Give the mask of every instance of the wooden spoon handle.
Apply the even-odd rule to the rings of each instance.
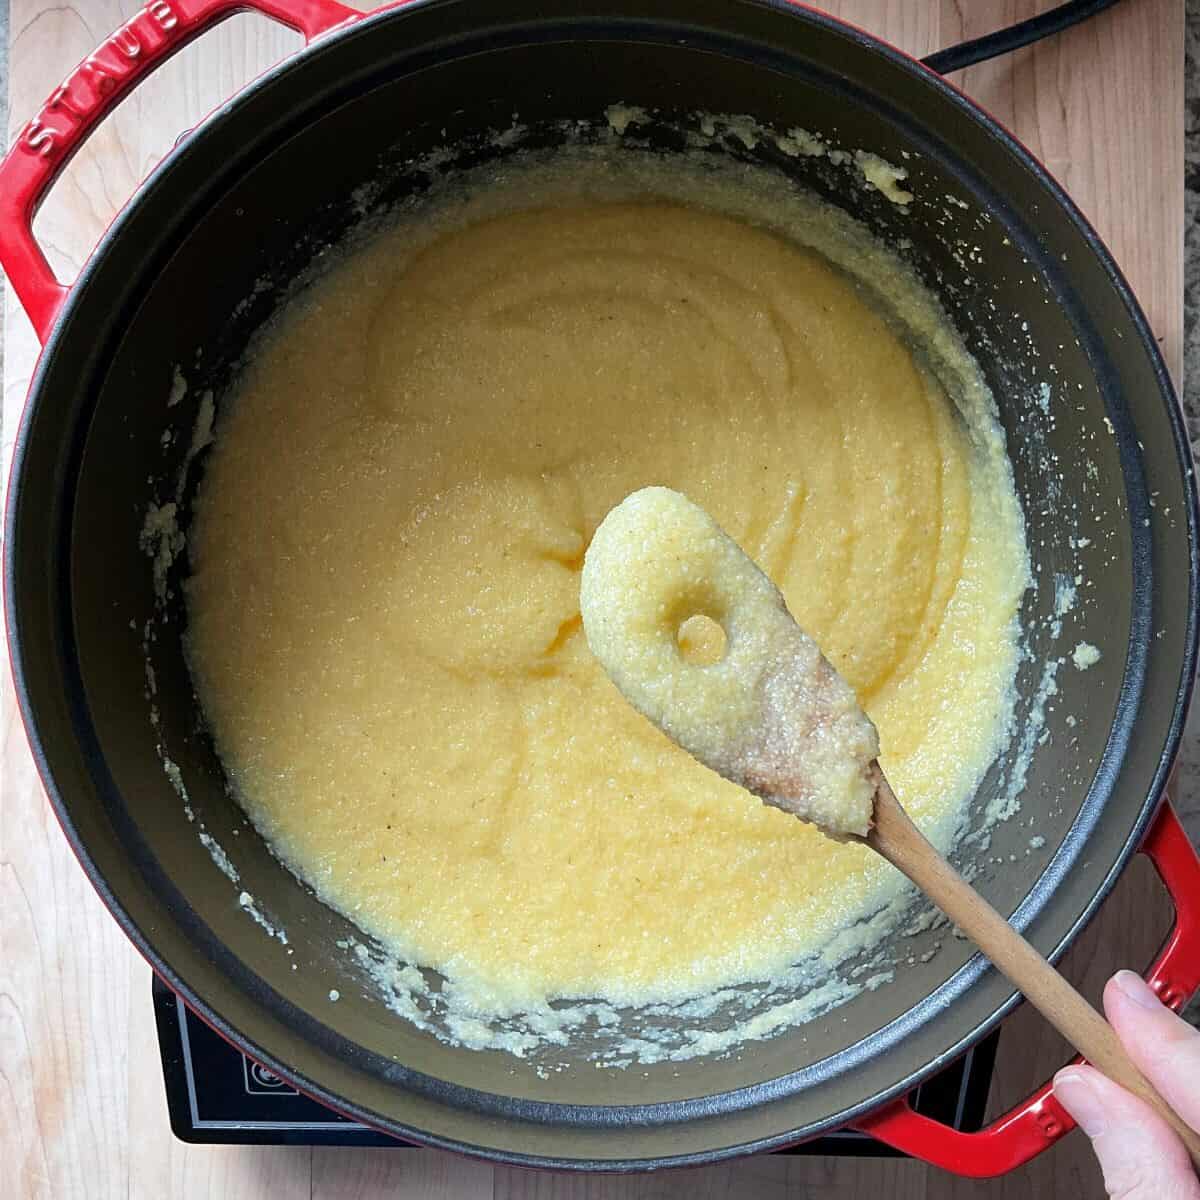
[[[1200,1137],[1169,1106],[1128,1057],[1108,1022],[933,848],[909,818],[880,772],[873,828],[864,840],[920,887],[1079,1052],[1096,1068],[1150,1105],[1169,1123],[1187,1147],[1194,1165],[1200,1168]]]

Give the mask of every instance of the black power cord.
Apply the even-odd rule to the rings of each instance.
[[[1069,0],[1055,8],[1006,28],[941,50],[923,59],[923,64],[940,74],[947,74],[1010,52],[1062,31],[1111,7],[1118,0]]]

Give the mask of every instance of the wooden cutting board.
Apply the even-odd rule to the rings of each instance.
[[[914,1162],[769,1157],[655,1178],[581,1179],[499,1170],[434,1152],[188,1147],[174,1141],[169,1131],[150,1002],[149,970],[124,939],[77,867],[42,796],[27,750],[7,670],[0,669],[0,1128],[1,1193],[23,1200],[194,1197],[348,1200],[379,1196],[556,1198],[655,1197],[949,1197],[1100,1196],[1099,1175],[1078,1133],[1030,1167],[992,1184],[957,1180]],[[1183,0],[1127,0],[1096,19],[1042,45],[967,71],[955,79],[1044,159],[1105,237],[1142,300],[1177,382],[1181,363],[1183,262]],[[60,278],[72,279],[110,218],[177,135],[299,42],[295,35],[258,17],[238,16],[189,47],[131,96],[72,164],[40,214],[36,229]],[[11,0],[10,140],[68,70],[137,9],[129,0]],[[1052,6],[1045,0],[841,0],[825,7],[919,56]],[[1069,974],[1094,997],[1112,968],[1147,963],[1169,922],[1169,911],[1147,869],[1133,869],[1069,958]],[[1066,1059],[1063,1046],[1023,1010],[1005,1028],[1022,1055],[1003,1055],[993,1092],[994,1104],[1012,1103]],[[2,482],[37,350],[32,331],[9,291],[5,300]]]

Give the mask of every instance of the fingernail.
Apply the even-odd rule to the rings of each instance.
[[[1090,1080],[1078,1071],[1067,1069],[1056,1074],[1053,1085],[1055,1095],[1070,1113],[1080,1127],[1089,1138],[1094,1138],[1103,1133],[1106,1126],[1106,1118],[1102,1102]]]
[[[1161,1003],[1153,991],[1139,975],[1129,970],[1121,970],[1115,975],[1114,980],[1115,985],[1130,1002],[1144,1009],[1151,1010],[1157,1010],[1161,1008]]]

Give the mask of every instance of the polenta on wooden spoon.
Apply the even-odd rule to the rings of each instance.
[[[1150,1105],[1172,1126],[1200,1167],[1200,1137],[1175,1114],[1127,1056],[1110,1025],[927,841],[900,805],[878,764],[878,734],[849,687],[791,616],[778,589],[709,515],[679,493],[657,486],[633,493],[607,515],[587,549],[581,583],[582,620],[589,646],[629,702],[704,764],[776,807],[815,824],[832,838],[863,842],[889,861],[925,892],[1089,1062]],[[679,627],[695,617],[707,618],[724,632],[725,649],[705,664],[686,660],[680,649]]]

